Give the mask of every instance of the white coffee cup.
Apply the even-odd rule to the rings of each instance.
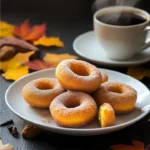
[[[117,60],[124,60],[132,57],[141,51],[144,50],[150,46],[150,42],[146,42],[148,30],[150,30],[150,15],[145,11],[137,8],[125,6],[114,6],[105,8],[99,10],[95,13],[93,18],[94,26],[94,30],[98,40],[101,46],[105,52],[107,57]],[[110,25],[102,22],[97,19],[97,17],[100,17],[101,15],[119,12],[123,12],[133,12],[145,18],[147,20],[146,21],[140,24],[132,25],[128,26],[124,26]]]

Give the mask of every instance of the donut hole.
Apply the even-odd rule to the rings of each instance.
[[[80,76],[89,76],[89,74],[90,74],[88,69],[86,68],[87,67],[80,63],[78,64],[72,64],[70,67],[71,70],[76,74]]]
[[[122,94],[123,92],[123,90],[119,87],[115,87],[117,88],[112,88],[108,90],[115,93]]]
[[[67,101],[64,105],[66,106],[64,107],[70,108],[74,108],[79,106],[80,104],[80,102],[78,101]]]
[[[48,90],[53,88],[52,85],[48,84],[50,83],[46,83],[42,82],[44,83],[39,84],[38,83],[36,87],[41,90]]]

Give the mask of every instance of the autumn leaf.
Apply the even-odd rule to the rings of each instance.
[[[43,61],[39,59],[36,59],[36,60],[28,62],[25,64],[30,68],[28,69],[35,70],[41,70],[49,68],[50,68],[54,67],[49,63]]]
[[[57,37],[48,37],[44,36],[39,39],[33,42],[34,45],[39,45],[49,47],[50,46],[63,47],[64,47],[64,43]]]
[[[46,54],[43,59],[44,61],[49,63],[56,67],[62,60],[71,59],[76,59],[79,57],[72,55],[71,55],[67,53],[61,54],[47,53]]]
[[[23,64],[29,61],[29,57],[35,53],[35,51],[29,51],[31,52],[24,53],[20,53],[16,54],[13,58],[9,59],[10,60],[0,62],[0,70],[3,70],[5,72],[10,69],[13,69],[19,67]]]
[[[7,71],[1,75],[4,77],[6,78],[4,79],[11,80],[16,80],[22,77],[23,76],[28,74],[29,73],[28,66],[20,66],[16,68],[7,69]]]
[[[14,34],[15,36],[27,41],[31,41],[36,40],[45,35],[46,28],[46,24],[38,25],[36,25],[32,27],[30,27],[29,21],[28,19],[24,21],[23,24],[19,25],[21,26],[16,26],[14,29]]]
[[[129,145],[121,144],[111,146],[112,150],[144,150],[144,144],[142,142],[138,141],[132,141],[133,145]]]
[[[150,77],[150,69],[145,68],[141,67],[132,67],[128,69],[127,74],[139,80],[143,79],[145,77]]]
[[[0,38],[9,37],[14,37],[13,33],[14,27],[14,26],[4,21],[0,21]]]

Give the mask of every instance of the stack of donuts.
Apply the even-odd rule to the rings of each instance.
[[[129,112],[134,109],[137,98],[137,92],[131,87],[122,83],[116,82],[108,82],[108,75],[97,68],[93,65],[87,62],[79,60],[68,59],[60,62],[56,69],[55,73],[57,78],[40,78],[32,81],[28,83],[24,86],[22,90],[22,94],[24,98],[31,106],[41,108],[48,108],[50,111],[52,117],[59,126],[74,128],[83,126],[91,122],[95,118],[97,117],[101,126],[101,127],[105,127],[114,125],[116,120],[115,114],[124,114]]]

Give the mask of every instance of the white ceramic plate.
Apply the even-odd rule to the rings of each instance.
[[[77,54],[86,59],[92,62],[103,65],[108,66],[120,66],[118,67],[132,66],[139,65],[147,62],[150,61],[150,48],[147,49],[143,51],[137,55],[130,59],[122,61],[118,61],[110,59],[106,56],[104,51],[101,47],[96,38],[94,31],[89,31],[76,37],[73,43],[73,48]],[[149,38],[150,36],[150,35],[148,36]]]
[[[97,120],[96,119],[89,124],[81,128],[67,128],[61,127],[57,125],[56,124],[52,118],[48,109],[40,109],[34,108],[28,105],[24,99],[21,92],[24,85],[32,80],[39,78],[50,77],[55,78],[55,69],[50,69],[46,70],[40,71],[33,73],[32,73],[14,82],[8,89],[5,96],[6,102],[6,103],[11,110],[17,115],[21,118],[38,126],[46,130],[58,133],[74,135],[91,135],[102,134],[111,132],[122,129],[136,122],[144,117],[150,110],[150,103],[149,101],[150,93],[146,86],[145,86],[140,82],[126,75],[114,71],[102,69],[100,69],[104,71],[108,74],[110,82],[111,81],[118,81],[130,85],[137,90],[138,94],[138,99],[136,104],[136,108],[130,113],[125,115],[118,115],[116,118],[116,125],[110,127],[102,128],[100,126]]]

